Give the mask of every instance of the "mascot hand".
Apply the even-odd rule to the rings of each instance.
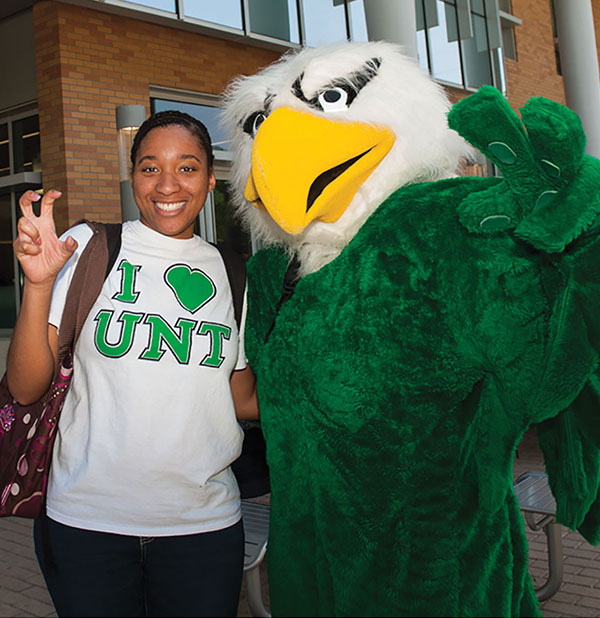
[[[584,153],[585,137],[579,118],[573,111],[553,101],[539,97],[531,99],[521,110],[522,122],[500,92],[491,86],[484,86],[477,92],[462,100],[451,109],[448,119],[450,126],[476,147],[499,168],[502,174],[502,181],[485,190],[472,192],[460,206],[461,221],[471,230],[486,233],[497,233],[513,228],[515,235],[538,249],[548,252],[558,252],[582,233],[596,234],[600,225],[600,161]]]

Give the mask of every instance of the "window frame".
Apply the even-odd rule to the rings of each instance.
[[[497,9],[495,0],[482,0],[483,10],[483,15],[472,7],[469,0],[415,0],[417,13],[422,18],[422,28],[417,22],[417,32],[423,32],[424,51],[425,56],[421,62],[421,66],[428,71],[437,82],[443,85],[451,87],[457,87],[473,93],[480,87],[469,85],[469,75],[465,56],[464,41],[474,38],[474,29],[472,24],[473,14],[485,20],[487,44],[488,66],[492,84],[506,94],[507,87],[501,41],[499,13]],[[460,73],[461,79],[460,83],[453,82],[436,77],[432,71],[432,53],[429,30],[440,25],[438,10],[448,11],[448,7],[453,8],[456,19],[456,39],[449,40],[448,26],[446,26],[446,38],[449,43],[457,42],[459,65],[457,69]]]
[[[174,23],[185,29],[194,29],[212,34],[219,33],[223,38],[238,39],[250,39],[258,43],[262,43],[266,48],[283,49],[289,48],[296,49],[306,45],[306,31],[304,17],[304,5],[303,0],[295,0],[299,42],[291,41],[253,32],[251,28],[249,5],[250,0],[238,0],[241,10],[241,28],[234,27],[209,21],[196,17],[187,16],[185,10],[185,4],[194,0],[174,0],[176,10],[172,12],[136,3],[132,0],[88,0],[100,4],[105,10],[122,14],[136,13],[138,18],[153,22],[166,23],[172,27]],[[344,6],[344,26],[346,33],[346,40],[352,40],[352,20],[348,4],[356,0],[335,0],[336,4]],[[65,0],[70,3],[77,0]]]
[[[40,189],[42,185],[42,172],[14,172],[14,146],[13,123],[32,116],[39,116],[39,111],[36,102],[4,110],[0,114],[0,124],[8,124],[9,160],[10,174],[0,177],[0,193],[10,196],[11,224],[12,241],[16,238],[17,230],[17,222],[20,215],[18,205],[18,199],[23,192],[28,189]],[[15,307],[15,320],[20,310],[23,281],[23,277],[17,258],[13,255],[14,281]],[[13,327],[0,327],[0,337],[12,334]]]

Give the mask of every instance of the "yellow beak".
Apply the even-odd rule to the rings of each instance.
[[[245,188],[245,198],[258,208],[264,208],[281,228],[293,235],[299,234],[313,221],[318,220],[330,223],[338,221],[359,188],[390,150],[395,140],[393,132],[386,127],[355,122],[332,120],[287,108],[277,108],[260,126],[253,143],[251,172]]]

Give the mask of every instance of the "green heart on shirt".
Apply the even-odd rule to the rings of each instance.
[[[199,270],[190,268],[186,265],[179,264],[171,267],[165,272],[165,280],[174,293],[179,303],[192,314],[214,297],[216,290],[215,286],[209,277]]]

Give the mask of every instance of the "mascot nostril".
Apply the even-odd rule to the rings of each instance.
[[[517,117],[499,91],[485,86],[452,107],[443,90],[394,44],[378,42],[335,45],[292,53],[257,74],[234,81],[226,93],[225,115],[233,136],[232,190],[239,216],[265,247],[250,259],[246,350],[257,377],[260,413],[267,444],[272,493],[268,567],[272,614],[290,616],[527,616],[541,615],[527,566],[527,541],[512,482],[512,465],[518,443],[527,427],[536,424],[560,523],[580,531],[591,543],[600,542],[600,449],[599,424],[600,240],[600,162],[582,152],[585,139],[578,118],[568,109],[545,99],[532,99]],[[462,163],[471,159],[476,147],[500,169],[501,177],[458,176]],[[267,117],[256,132],[243,129],[258,118],[257,109]]]
[[[368,150],[320,174],[311,185],[307,201],[307,206],[306,210],[308,211],[326,187],[334,180],[348,169],[353,164],[368,153],[371,149]]]

